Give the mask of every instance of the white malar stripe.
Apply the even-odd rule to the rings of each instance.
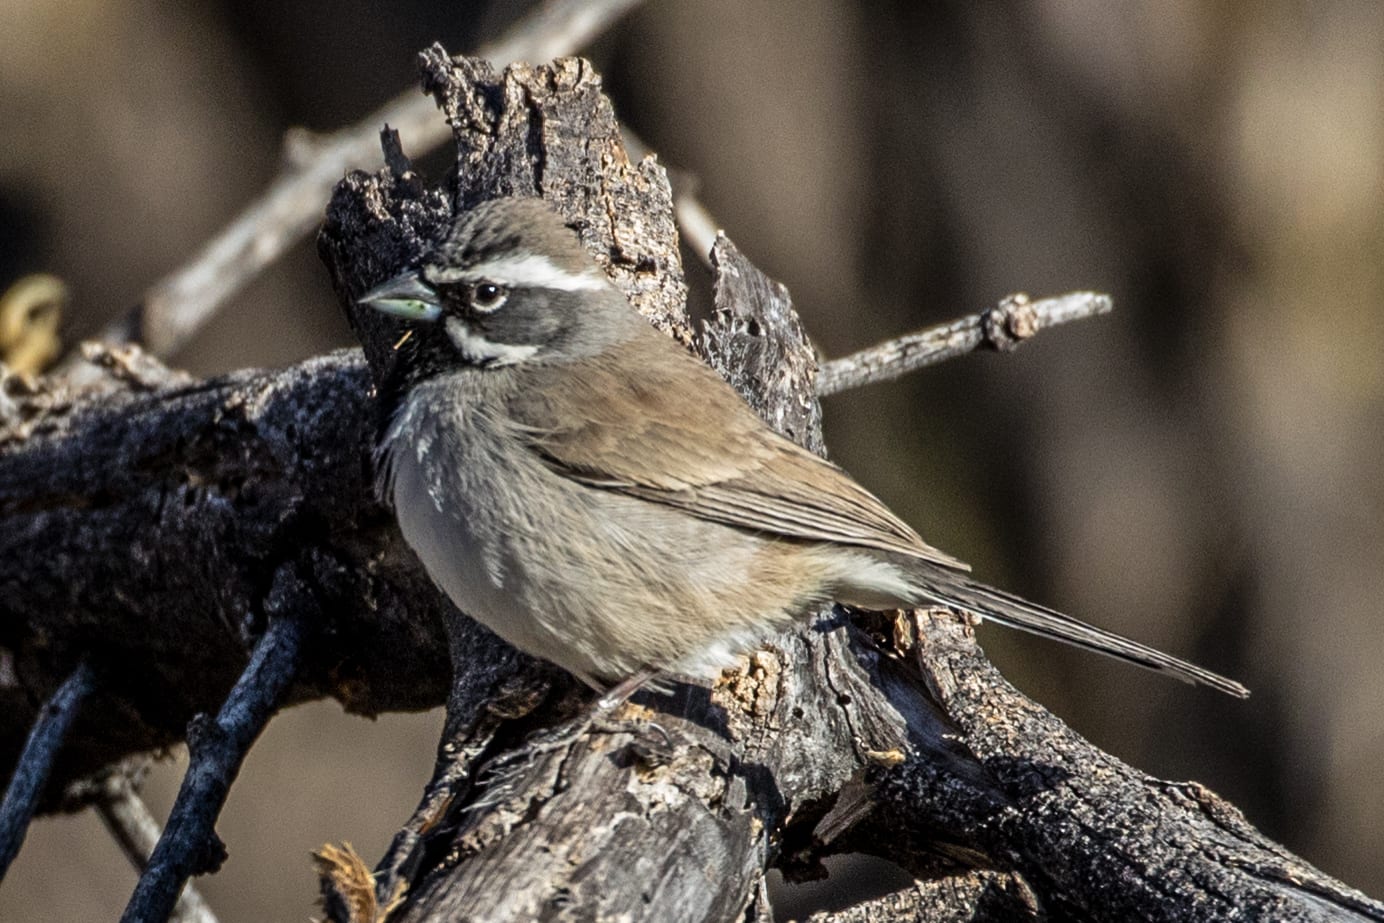
[[[471,330],[464,320],[450,316],[445,322],[447,334],[466,360],[473,363],[499,366],[512,365],[529,359],[539,351],[539,346],[531,344],[508,344],[492,342]]]
[[[434,283],[476,283],[487,281],[509,288],[543,288],[568,292],[600,290],[608,284],[598,270],[591,269],[576,273],[562,269],[545,256],[534,254],[499,257],[462,268],[436,270],[429,274]]]

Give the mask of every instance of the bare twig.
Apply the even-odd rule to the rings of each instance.
[[[1076,292],[1036,301],[1023,294],[1009,295],[995,307],[984,312],[881,343],[846,357],[823,363],[816,378],[817,394],[821,396],[896,378],[923,367],[982,348],[1008,351],[1046,327],[1110,312],[1114,305],[1109,295],[1087,292]]]
[[[80,706],[93,687],[93,676],[90,667],[84,662],[79,664],[41,709],[22,751],[0,806],[0,881],[19,851],[54,762]]]
[[[214,831],[214,825],[246,753],[277,708],[297,670],[304,632],[304,617],[289,608],[272,621],[255,647],[250,660],[214,721],[200,714],[188,728],[189,765],[167,825],[154,850],[121,919],[123,923],[160,923],[168,919],[189,876],[216,870],[224,859],[226,850]],[[299,600],[305,595],[277,578],[271,594]],[[288,576],[287,580],[296,585],[296,577]]]
[[[450,130],[438,113],[431,98],[409,89],[361,121],[326,138],[305,142],[302,133],[293,135],[287,167],[274,183],[183,267],[154,284],[140,306],[105,329],[100,336],[108,341],[141,341],[153,353],[165,357],[184,345],[224,302],[282,254],[316,228],[333,186],[349,168],[370,168],[380,164],[379,129],[386,123],[399,130],[414,157],[434,148],[450,137]],[[515,25],[504,37],[481,48],[479,55],[501,65],[518,60],[545,61],[577,51],[602,32],[641,0],[548,0]]]
[[[806,923],[867,923],[878,920],[926,920],[938,923],[984,920],[1022,921],[1042,919],[1036,898],[1019,877],[1010,873],[991,870],[972,870],[918,881],[900,891],[863,901],[847,908],[814,913]]]
[[[675,188],[674,193],[675,217],[684,240],[692,251],[709,266],[711,265],[711,253],[717,238],[719,227],[714,218],[697,197],[687,191],[680,191]]]
[[[113,773],[103,781],[101,792],[94,803],[98,813],[136,870],[141,874],[146,870],[150,856],[162,834],[161,827],[139,795],[128,777],[122,773]],[[182,890],[170,918],[178,923],[217,923],[217,919],[196,888],[189,882]]]

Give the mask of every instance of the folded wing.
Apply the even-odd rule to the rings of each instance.
[[[599,362],[536,371],[529,391],[512,409],[533,448],[553,469],[581,483],[681,509],[693,516],[738,528],[795,540],[833,542],[900,554],[959,571],[969,570],[968,566],[930,545],[841,469],[771,431],[723,380],[669,339],[651,330]],[[715,430],[705,426],[704,420],[717,420]]]

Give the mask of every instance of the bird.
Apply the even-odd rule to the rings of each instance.
[[[835,603],[875,612],[942,605],[1240,697],[1249,691],[1232,679],[973,579],[967,564],[932,546],[843,469],[774,432],[713,369],[650,324],[607,277],[560,214],[539,197],[500,197],[462,211],[440,241],[417,264],[365,292],[356,300],[403,323],[394,362],[379,390],[384,404],[376,455],[377,489],[430,578],[457,607],[520,650],[555,664],[617,703],[653,676],[711,676],[788,627]]]

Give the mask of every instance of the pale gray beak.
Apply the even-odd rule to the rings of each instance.
[[[366,305],[384,313],[408,320],[419,321],[434,321],[442,314],[437,292],[429,286],[414,272],[409,271],[401,274],[371,289],[358,299],[358,304]]]

